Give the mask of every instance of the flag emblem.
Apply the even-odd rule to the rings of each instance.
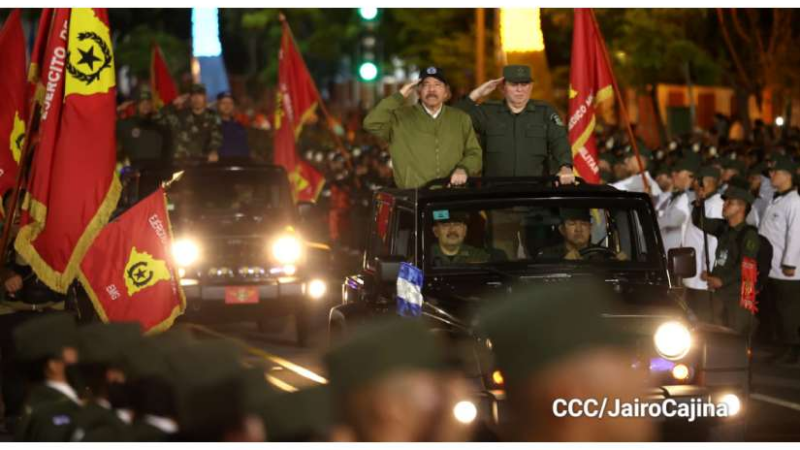
[[[66,66],[68,74],[66,85],[66,95],[77,93],[87,95],[106,92],[115,85],[115,78],[109,31],[108,27],[97,17],[92,9],[82,8],[75,8],[72,14],[72,22],[70,26]]]
[[[133,247],[127,264],[125,268],[125,282],[129,297],[132,296],[138,292],[146,288],[154,285],[160,281],[170,281],[170,274],[166,262],[155,258],[146,252],[139,252]]]
[[[421,316],[423,298],[421,291],[423,283],[423,274],[421,270],[410,264],[406,263],[401,263],[397,281],[397,302],[398,314],[402,316],[413,317]]]
[[[12,130],[9,137],[10,143],[10,147],[14,160],[19,163],[23,144],[25,139],[25,121],[19,117],[19,111],[16,111],[13,122]]]

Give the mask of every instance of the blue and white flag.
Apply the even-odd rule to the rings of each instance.
[[[416,317],[421,315],[421,310],[423,301],[423,297],[421,291],[423,283],[423,275],[422,271],[411,264],[405,263],[401,263],[397,281],[397,306],[399,315],[407,317]]]

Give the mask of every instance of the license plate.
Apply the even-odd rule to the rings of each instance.
[[[250,286],[230,286],[225,288],[225,304],[254,304],[259,302],[258,287]]]

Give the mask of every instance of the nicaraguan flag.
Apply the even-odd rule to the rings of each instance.
[[[401,263],[397,283],[397,301],[398,313],[400,316],[413,317],[420,316],[423,300],[421,291],[423,282],[423,274],[421,270],[410,264],[406,263]]]

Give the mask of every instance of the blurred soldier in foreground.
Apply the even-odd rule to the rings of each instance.
[[[141,90],[136,97],[136,114],[128,118],[117,121],[118,160],[137,169],[152,167],[167,162],[169,154],[169,137],[166,129],[157,123],[154,119],[154,111],[151,92],[147,90]],[[123,108],[125,104],[119,107]]]
[[[373,322],[357,330],[346,342],[331,351],[326,357],[335,416],[352,431],[354,440],[367,442],[386,441],[406,442],[413,441],[464,441],[470,438],[472,426],[456,421],[454,406],[466,398],[466,388],[459,377],[445,368],[443,349],[421,322],[411,319],[391,319]]]
[[[157,113],[155,117],[158,122],[169,129],[172,138],[171,147],[171,155],[174,160],[181,160],[190,159],[216,161],[219,157],[219,150],[223,139],[219,115],[207,107],[206,90],[205,86],[201,84],[193,84],[190,90],[190,94],[177,97],[173,104],[165,107]],[[188,96],[189,108],[184,107]]]
[[[363,123],[364,129],[387,142],[392,159],[395,183],[401,188],[418,188],[437,178],[449,177],[452,185],[465,184],[469,176],[479,176],[482,168],[482,151],[475,135],[469,115],[459,110],[443,104],[451,97],[450,88],[441,70],[434,67],[429,67],[420,74],[420,79],[403,86],[399,92],[382,100],[365,118]],[[415,89],[420,100],[417,105],[405,105],[405,101]]]
[[[483,83],[454,106],[470,114],[477,134],[485,151],[484,177],[493,177],[558,175],[561,184],[570,184],[575,181],[572,166],[572,152],[567,139],[567,129],[554,107],[546,102],[530,98],[533,85],[530,67],[522,65],[510,65],[503,68],[503,77]],[[499,87],[502,91],[505,100],[477,103]]]
[[[506,381],[510,415],[505,432],[508,441],[646,441],[654,438],[654,424],[648,419],[638,418],[606,417],[601,420],[584,416],[578,418],[556,415],[556,399],[607,399],[610,401],[632,402],[645,383],[644,377],[631,369],[632,353],[624,347],[623,335],[600,315],[614,310],[610,294],[602,283],[578,282],[554,283],[516,291],[511,298],[497,303],[483,313],[482,324],[487,336],[491,340],[497,366]]]
[[[70,440],[77,441],[96,442],[125,441],[130,439],[129,432],[130,416],[118,413],[113,403],[119,404],[119,397],[124,395],[126,375],[122,368],[122,357],[124,349],[134,345],[141,335],[139,323],[113,323],[107,324],[97,322],[79,328],[79,345],[80,361],[78,365],[82,380],[87,390],[84,408],[75,417],[75,429]],[[72,386],[77,390],[80,386]]]
[[[744,269],[747,264],[752,268],[756,266],[760,243],[757,229],[746,224],[745,220],[753,202],[753,196],[743,188],[729,184],[724,196],[723,219],[705,217],[701,222],[701,216],[704,212],[698,200],[693,211],[693,222],[698,227],[703,226],[704,230],[718,239],[712,272],[708,273],[703,267],[701,278],[708,282],[708,288],[713,290],[713,300],[709,318],[711,322],[729,327],[747,337],[753,333],[755,326],[753,313],[743,306],[744,300],[755,301],[756,278],[751,269]],[[743,289],[743,280],[746,285]]]
[[[18,353],[18,362],[24,366],[30,389],[26,398],[24,414],[14,436],[17,441],[68,441],[74,429],[74,419],[81,409],[81,402],[77,393],[67,380],[74,381],[78,360],[78,336],[74,318],[67,313],[53,313],[29,321],[17,327],[13,334]]]

